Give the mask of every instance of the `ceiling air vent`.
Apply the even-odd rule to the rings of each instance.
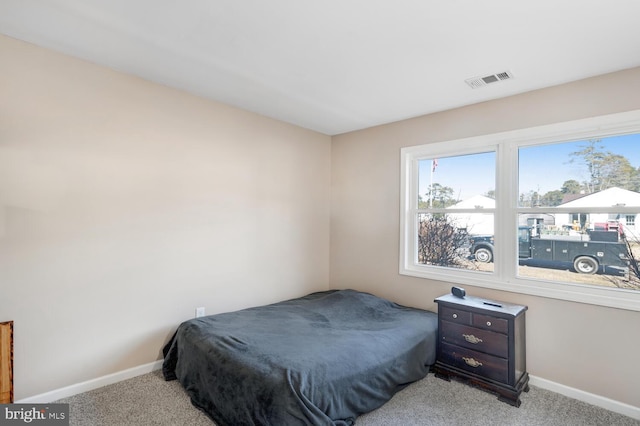
[[[512,73],[509,71],[505,71],[499,73],[481,77],[476,77],[465,80],[465,81],[471,88],[476,89],[494,83],[507,80],[514,78]]]

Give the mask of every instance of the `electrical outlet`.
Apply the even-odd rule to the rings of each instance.
[[[195,314],[196,318],[205,316],[205,307],[198,307],[197,309],[196,307]]]

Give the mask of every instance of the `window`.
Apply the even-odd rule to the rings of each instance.
[[[469,270],[479,270],[483,265],[471,261],[468,251],[471,243],[470,237],[482,234],[493,234],[494,226],[495,151],[436,158],[417,158],[417,192],[412,202],[417,215],[417,264]],[[489,265],[481,270],[491,271],[493,265]]]
[[[639,239],[633,227],[628,227],[625,218],[630,216],[617,209],[640,209],[640,152],[637,147],[640,140],[640,133],[601,136],[573,141],[518,147],[519,199],[518,224],[532,234],[529,246],[519,246],[520,265],[529,266],[518,268],[518,277],[610,287],[640,291],[640,278],[634,275],[628,260],[640,257],[638,250]],[[553,174],[544,172],[553,169]]]
[[[640,111],[468,139],[403,148],[401,154],[402,177],[400,273],[426,278],[636,310],[640,310],[640,273],[637,261],[640,257],[640,233],[635,220],[640,208]]]

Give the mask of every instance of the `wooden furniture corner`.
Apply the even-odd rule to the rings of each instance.
[[[0,323],[0,404],[14,403],[13,392],[13,321],[9,321]]]

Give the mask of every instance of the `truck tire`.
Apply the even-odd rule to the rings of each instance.
[[[476,250],[474,254],[475,254],[475,259],[480,262],[483,263],[490,263],[493,259],[493,254],[491,250],[487,248],[481,247]]]
[[[574,268],[576,272],[584,274],[594,274],[598,271],[599,267],[599,262],[595,259],[589,256],[578,256],[574,261]]]

